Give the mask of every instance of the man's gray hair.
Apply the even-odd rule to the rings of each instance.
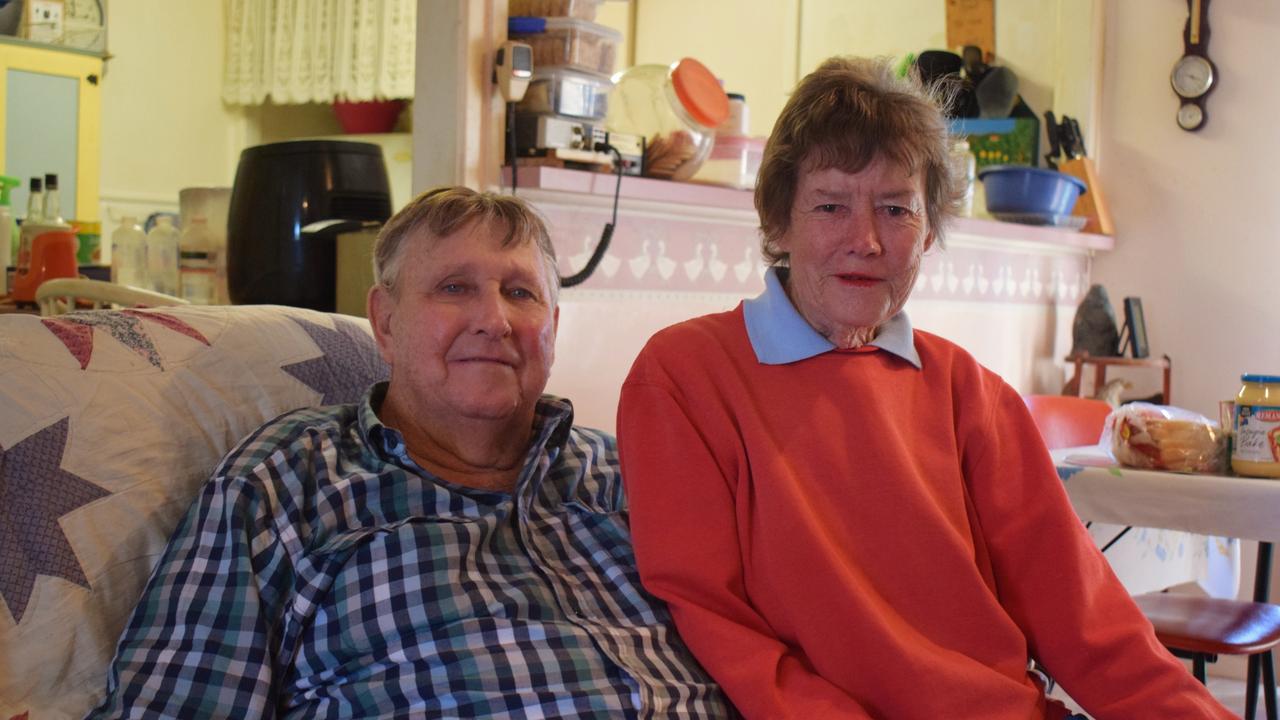
[[[503,247],[531,241],[537,246],[544,260],[552,307],[558,302],[559,280],[555,250],[544,221],[532,207],[517,197],[477,191],[461,186],[447,186],[425,191],[393,216],[382,228],[375,242],[373,254],[373,269],[375,282],[395,294],[407,243],[410,237],[425,232],[427,242],[435,241],[475,222],[505,228],[506,234],[502,243]]]

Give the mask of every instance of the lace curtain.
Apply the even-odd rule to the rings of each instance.
[[[412,97],[414,89],[414,55],[416,0],[224,0],[227,14],[223,98],[228,104],[259,105],[268,98],[279,104],[340,101],[363,101]]]

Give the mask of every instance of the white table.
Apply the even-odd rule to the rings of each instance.
[[[1280,539],[1280,483],[1248,478],[1174,473],[1119,467],[1102,446],[1057,449],[1051,453],[1074,509],[1083,520],[1136,527],[1138,548],[1118,545],[1107,554],[1118,575],[1132,594],[1150,592],[1193,579],[1213,596],[1235,598],[1240,584],[1239,538],[1268,541]]]
[[[1155,527],[1270,542],[1280,542],[1280,480],[1165,472],[1117,467],[1101,446],[1054,450],[1052,455],[1073,505],[1081,517],[1090,520],[1138,526]],[[1085,464],[1110,462],[1112,467],[1098,467]]]
[[[1083,519],[1137,526],[1158,527],[1234,538],[1237,545],[1236,564],[1238,569],[1238,538],[1259,540],[1253,599],[1259,602],[1268,602],[1273,542],[1280,541],[1280,480],[1197,474],[1172,473],[1117,467],[1103,447],[1057,449],[1051,453],[1077,515]],[[1261,674],[1270,687],[1275,685],[1270,653],[1249,657],[1246,697],[1246,712],[1255,707],[1256,689]],[[1268,709],[1274,705],[1274,697],[1267,696]]]

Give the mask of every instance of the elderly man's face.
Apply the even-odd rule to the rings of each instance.
[[[926,220],[924,182],[920,175],[911,175],[882,156],[854,175],[835,168],[802,168],[787,231],[777,245],[791,255],[787,293],[803,317],[837,346],[848,347],[848,339],[863,331],[862,342],[870,338],[864,330],[880,326],[902,308],[915,282],[923,252],[931,246],[934,236]]]
[[[533,241],[501,246],[505,229],[474,223],[438,240],[408,237],[395,292],[380,290],[383,296],[372,306],[380,351],[392,368],[391,392],[407,397],[413,408],[445,422],[451,419],[507,420],[524,413],[532,417],[533,407],[546,385],[553,361],[558,309],[553,303],[546,264]]]

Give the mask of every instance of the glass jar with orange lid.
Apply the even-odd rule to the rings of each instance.
[[[668,66],[657,64],[637,65],[613,76],[614,87],[610,93],[605,126],[611,132],[639,135],[646,141],[642,173],[647,176],[684,181],[692,177],[708,156],[714,142],[715,128],[729,116],[729,100],[716,77],[700,62],[691,58],[685,58]]]
[[[1280,376],[1245,374],[1242,378],[1242,387],[1236,399],[1235,420],[1235,434],[1231,461],[1233,471],[1241,475],[1280,478]]]

